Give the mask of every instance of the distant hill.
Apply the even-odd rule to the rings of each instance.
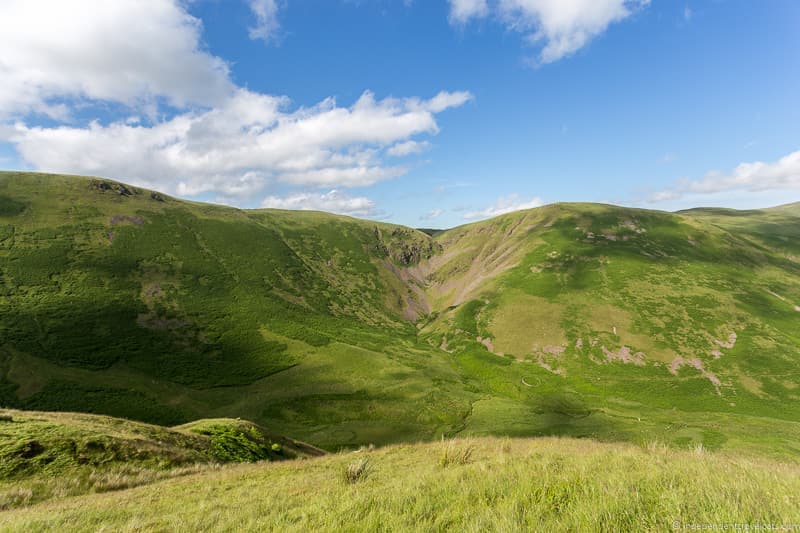
[[[800,214],[793,206],[747,211],[703,209],[672,213],[595,204],[554,204],[437,232],[313,212],[245,210],[185,201],[106,179],[9,172],[0,175],[0,405],[19,409],[66,410],[107,414],[171,426],[200,418],[239,417],[327,449],[434,439],[443,435],[576,436],[608,441],[662,441],[672,446],[751,450],[788,458],[800,452]]]

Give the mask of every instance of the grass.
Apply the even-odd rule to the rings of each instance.
[[[469,463],[475,450],[474,446],[470,444],[466,444],[458,442],[454,439],[446,441],[442,438],[442,447],[439,462],[440,466],[445,467],[460,465],[464,465]]]
[[[372,471],[372,465],[368,458],[360,458],[355,461],[347,465],[342,471],[342,481],[346,484],[353,484],[361,481],[365,481]]]
[[[414,327],[400,317],[407,289],[387,267],[418,262],[436,251],[436,244],[424,234],[396,226],[315,213],[296,218],[293,213],[268,210],[246,212],[165,198],[156,201],[147,191],[129,187],[135,193],[126,197],[97,187],[103,180],[18,173],[0,174],[0,192],[5,201],[0,226],[13,228],[0,246],[0,295],[5,311],[0,322],[0,405],[27,409],[80,411],[113,415],[168,425],[206,417],[241,417],[282,429],[300,432],[329,448],[429,435],[439,428],[392,404],[399,397],[430,410],[422,392],[445,380],[445,390],[456,388],[458,378],[443,356],[433,353],[431,377],[419,372],[419,356],[408,357],[406,347],[417,342]],[[457,411],[437,414],[437,419],[455,420],[468,405],[468,395],[453,389],[453,401],[461,405]],[[331,400],[322,418],[311,412],[321,397]],[[377,413],[368,403],[377,401],[382,407]],[[383,379],[394,383],[387,392]]]
[[[364,452],[356,461],[350,452],[306,461],[226,467],[185,477],[159,481],[153,485],[9,511],[0,515],[0,527],[9,532],[54,529],[86,531],[99,529],[192,531],[199,530],[360,531],[369,530],[437,531],[447,530],[478,531],[556,530],[561,531],[665,531],[680,523],[688,527],[698,524],[771,524],[774,528],[800,520],[800,469],[797,464],[691,449],[677,450],[657,445],[639,446],[557,438],[529,439],[480,438],[468,441],[474,451],[469,462],[440,467],[441,443],[398,445]],[[369,475],[355,483],[342,483],[341,473],[355,464],[373,464]]]
[[[800,210],[797,205],[750,211],[707,209],[668,213],[594,204],[556,204],[442,231],[430,232],[321,213],[234,209],[179,200],[103,179],[12,172],[0,174],[0,402],[0,420],[0,508],[0,530],[93,529],[470,530],[666,530],[673,524],[778,524],[799,522],[800,391],[800,280]],[[320,450],[282,436],[289,435],[338,454],[313,460],[277,463],[282,459],[317,455]]]
[[[0,184],[0,406],[22,409],[78,411],[116,416],[169,426],[205,418],[241,418],[332,451],[457,436],[566,436],[639,443],[656,439],[676,448],[701,444],[708,449],[755,452],[782,459],[800,454],[800,404],[798,400],[800,342],[794,305],[800,305],[800,252],[795,244],[800,215],[796,207],[747,212],[704,210],[676,214],[592,204],[557,204],[429,234],[398,226],[319,213],[236,209],[182,201],[130,186],[131,195],[118,195],[119,184],[105,179],[2,172]],[[272,453],[268,442],[247,452],[255,456]],[[719,347],[733,332],[738,336],[733,348]],[[641,355],[636,365],[623,354]],[[431,314],[413,318],[426,305]]]
[[[184,476],[193,473],[215,469],[226,463],[277,461],[322,454],[317,448],[274,434],[248,421],[223,419],[201,420],[173,428],[140,423],[122,419],[86,414],[19,411],[0,411],[0,509],[7,509],[47,500],[98,492],[118,490],[151,483],[160,479]]]

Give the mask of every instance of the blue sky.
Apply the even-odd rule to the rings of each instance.
[[[107,176],[179,196],[245,207],[313,208],[419,226],[447,227],[517,209],[558,201],[595,201],[670,210],[700,205],[762,207],[800,200],[800,3],[795,0],[413,0],[119,0],[101,4],[91,1],[6,0],[0,10],[0,167]]]

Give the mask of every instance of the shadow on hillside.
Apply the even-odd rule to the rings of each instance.
[[[610,418],[591,408],[577,396],[564,393],[548,393],[537,397],[532,403],[532,410],[537,416],[537,425],[532,430],[532,434],[539,436],[558,436],[584,438],[592,438],[604,440],[627,440],[628,437],[619,425],[613,422]]]
[[[0,351],[0,405],[25,409],[86,412],[109,415],[166,425],[190,421],[196,413],[187,413],[179,399],[183,395],[180,385],[165,396],[166,387],[177,384],[197,390],[247,385],[295,365],[283,344],[263,339],[257,329],[224,334],[204,343],[198,340],[203,331],[194,325],[173,329],[156,329],[143,327],[136,321],[141,309],[133,300],[100,304],[66,298],[50,298],[46,305],[35,307],[12,306],[4,315],[0,330],[6,350]],[[104,371],[117,363],[140,374],[141,378],[108,379]],[[16,353],[32,355],[42,363],[30,367],[17,359],[13,382],[7,375]]]

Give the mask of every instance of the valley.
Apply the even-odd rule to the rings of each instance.
[[[595,204],[554,204],[436,233],[434,237],[411,228],[320,213],[238,209],[183,201],[105,179],[4,172],[0,177],[0,305],[0,403],[14,409],[83,411],[172,426],[208,417],[240,417],[329,450],[459,436],[569,436],[632,442],[660,441],[679,447],[702,445],[709,449],[741,449],[787,457],[799,452],[798,361],[800,354],[800,206],[741,212],[697,209],[674,214]]]

